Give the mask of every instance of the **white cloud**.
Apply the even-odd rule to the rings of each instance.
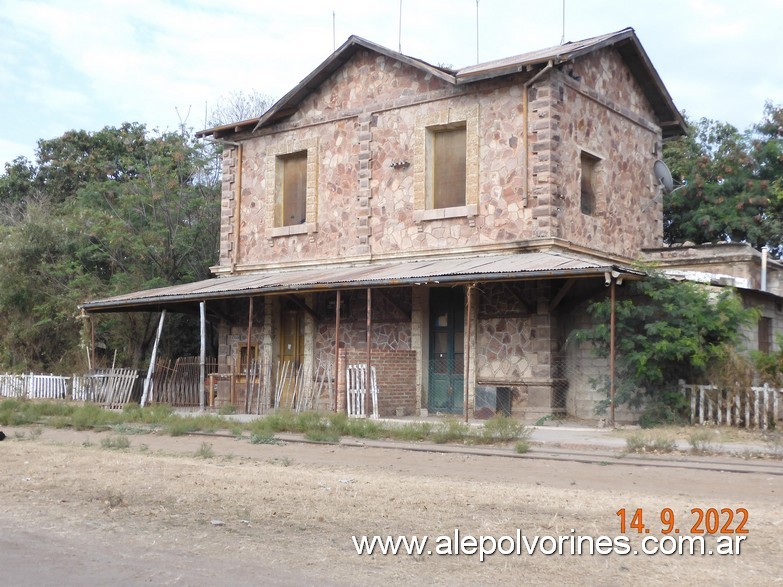
[[[6,114],[0,138],[6,146],[27,145],[30,153],[38,140],[71,128],[98,129],[128,121],[140,121],[151,127],[174,128],[190,109],[189,126],[202,127],[205,103],[212,104],[232,90],[257,90],[278,98],[293,87],[353,33],[396,50],[399,40],[399,0],[360,1],[350,0],[277,2],[236,0],[138,0],[131,2],[96,0],[4,0],[0,24],[0,85],[0,107]],[[575,40],[633,26],[677,104],[698,118],[703,115],[729,121],[742,128],[760,119],[763,100],[783,96],[783,60],[777,59],[778,30],[783,14],[780,0],[764,0],[741,4],[725,0],[660,0],[652,4],[619,0],[582,0],[566,3],[566,40]],[[462,66],[476,62],[476,0],[402,0],[402,52],[433,62]],[[562,34],[562,3],[527,0],[483,0],[479,2],[480,56],[483,61],[557,44]],[[336,12],[336,40],[332,28],[332,10]]]

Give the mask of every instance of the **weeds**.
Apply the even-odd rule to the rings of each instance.
[[[485,443],[508,442],[516,440],[527,440],[532,433],[532,429],[527,428],[523,423],[516,419],[505,416],[495,416],[485,422],[479,433],[471,438],[473,441],[479,443]]]
[[[278,445],[282,445],[283,443],[281,440],[272,435],[268,435],[253,433],[250,438],[250,444],[261,444]]]
[[[438,444],[442,444],[450,442],[464,442],[469,433],[469,429],[468,425],[454,418],[443,420],[433,431],[431,435],[431,440]]]
[[[387,430],[388,437],[396,440],[405,441],[420,441],[429,439],[432,433],[433,427],[431,423],[423,422],[425,423],[418,423],[406,424],[402,426],[392,427]]]
[[[693,431],[688,437],[688,441],[691,446],[691,452],[698,454],[710,454],[715,452],[718,447],[712,442],[715,438],[715,432],[711,429],[707,428],[704,428]]]
[[[527,453],[530,449],[530,444],[527,439],[523,439],[518,441],[515,446],[515,450],[518,454],[522,454]]]
[[[637,433],[628,437],[626,441],[626,450],[630,453],[670,453],[676,450],[676,441],[668,435],[658,434],[647,434]]]
[[[130,441],[127,436],[121,435],[117,435],[119,436],[108,437],[101,440],[101,448],[109,450],[121,450],[128,449],[131,445]]]
[[[211,443],[203,442],[200,447],[196,452],[195,456],[199,458],[208,459],[214,457],[214,453],[213,448]]]

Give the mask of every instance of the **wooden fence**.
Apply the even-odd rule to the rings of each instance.
[[[718,388],[712,385],[695,385],[681,384],[681,388],[690,404],[690,423],[711,423],[764,430],[783,418],[781,411],[783,404],[783,389],[773,388],[766,384],[739,392]]]
[[[138,378],[137,371],[130,369],[104,369],[93,371],[85,375],[59,376],[48,374],[0,374],[0,397],[13,397],[31,399],[61,399],[96,402],[108,407],[116,408],[121,407],[132,400],[135,385]]]
[[[70,387],[71,377],[57,376],[50,374],[4,374],[0,375],[0,397],[7,397],[35,399],[61,399],[70,398],[71,394]]]
[[[181,357],[174,360],[160,360],[156,365],[152,381],[149,402],[168,404],[179,407],[200,407],[200,392],[201,388],[200,369],[200,357]],[[211,357],[206,359],[205,379],[217,370],[217,359]]]

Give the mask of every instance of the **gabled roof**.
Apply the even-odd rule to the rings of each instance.
[[[542,49],[507,58],[461,68],[456,70],[432,65],[422,60],[399,53],[356,36],[352,36],[326,60],[260,117],[196,132],[198,138],[212,136],[216,139],[237,133],[256,130],[283,120],[294,113],[303,100],[360,50],[365,49],[399,61],[455,85],[461,85],[512,74],[544,66],[551,61],[555,65],[565,63],[587,54],[612,46],[616,48],[628,66],[652,106],[665,137],[684,134],[686,127],[683,117],[678,110],[632,28],[626,28],[621,31]]]

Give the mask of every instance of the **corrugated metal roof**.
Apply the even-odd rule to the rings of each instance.
[[[576,54],[586,51],[593,50],[608,42],[614,42],[633,36],[633,29],[628,28],[623,30],[574,42],[570,42],[517,55],[457,69],[456,76],[458,81],[468,78],[472,78],[489,73],[494,76],[507,69],[547,62],[552,59],[563,60],[569,60]]]
[[[462,283],[474,281],[494,281],[517,278],[569,277],[583,275],[599,275],[608,270],[616,269],[628,274],[639,274],[630,268],[598,263],[593,261],[552,252],[531,252],[529,253],[396,261],[353,266],[331,266],[292,270],[276,270],[210,279],[198,282],[136,292],[88,302],[81,306],[84,310],[94,312],[121,311],[134,311],[211,299],[221,299],[254,295],[363,287],[447,283]]]

